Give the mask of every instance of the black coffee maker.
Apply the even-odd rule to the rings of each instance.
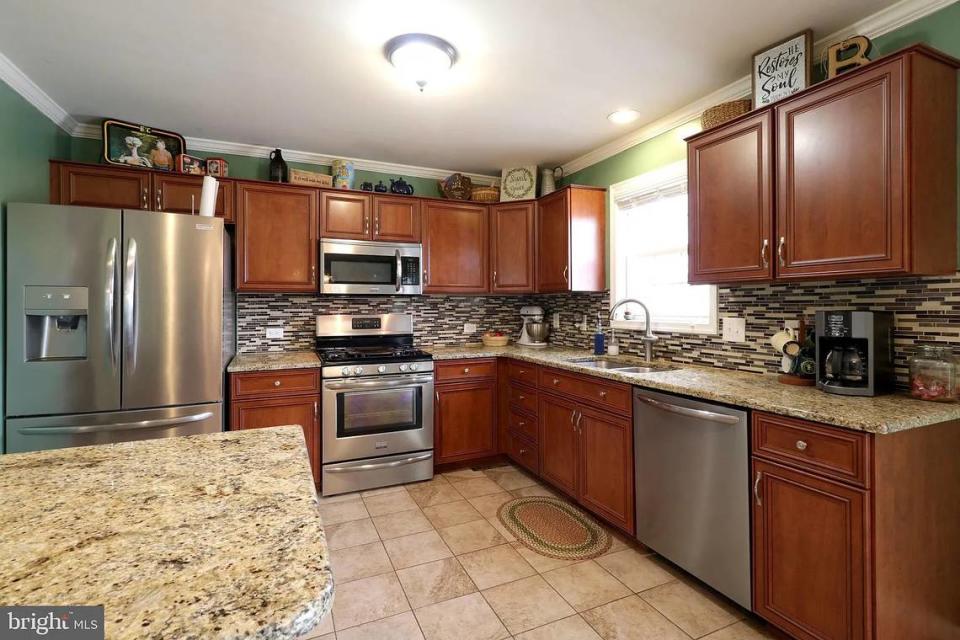
[[[823,391],[842,395],[869,396],[892,392],[895,386],[895,376],[893,366],[893,314],[889,312],[855,311],[850,310],[816,311],[815,325],[816,363],[817,371],[816,378],[817,386]]]

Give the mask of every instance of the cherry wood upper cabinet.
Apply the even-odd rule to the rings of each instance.
[[[462,202],[423,201],[423,229],[424,293],[486,293],[489,289],[488,207]]]
[[[372,230],[371,223],[371,195],[326,190],[320,192],[320,235],[324,238],[367,240],[371,239]]]
[[[539,292],[588,291],[603,291],[606,285],[605,240],[606,226],[605,189],[579,186],[568,186],[540,199],[537,206],[538,214],[537,279]]]
[[[151,183],[151,172],[143,169],[129,169],[51,161],[50,166],[50,200],[52,204],[131,209],[151,209],[153,204],[150,191]]]
[[[237,231],[236,274],[238,291],[316,291],[318,195],[317,189],[263,183],[239,182],[237,186]]]
[[[497,421],[496,382],[493,378],[479,381],[437,385],[434,422],[435,434],[436,460],[438,464],[491,456],[497,454]]]
[[[688,140],[689,265],[688,278],[690,283],[771,280],[774,275],[772,253],[774,248],[773,225],[773,197],[772,110],[764,109],[739,119],[718,129],[712,129]]]
[[[504,203],[490,207],[490,248],[492,268],[491,279],[491,291],[495,293],[531,293],[535,291],[536,253],[536,203],[531,201],[512,203]]]
[[[177,174],[153,173],[153,209],[158,211],[176,213],[199,215],[200,198],[202,189],[202,177]],[[225,222],[234,222],[235,218],[234,209],[234,185],[232,181],[218,178],[219,185],[215,207],[215,216],[223,218]]]
[[[407,197],[379,196],[374,196],[372,240],[378,240],[417,243],[421,241],[421,203],[419,199]]]

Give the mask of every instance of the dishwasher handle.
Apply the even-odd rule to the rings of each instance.
[[[634,397],[639,401],[661,410],[696,419],[704,420],[731,425],[739,423],[740,417],[705,410],[686,407],[665,402],[637,393]]]

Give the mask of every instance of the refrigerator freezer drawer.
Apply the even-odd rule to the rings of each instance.
[[[221,403],[141,410],[72,415],[7,419],[5,423],[7,454],[69,447],[95,445],[149,439],[218,432],[222,430]]]

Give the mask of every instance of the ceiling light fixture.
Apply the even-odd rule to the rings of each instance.
[[[607,119],[612,123],[619,125],[628,124],[636,120],[640,116],[639,112],[633,109],[619,109],[607,115]]]
[[[453,66],[458,56],[456,49],[446,40],[429,34],[409,33],[393,37],[384,45],[384,54],[387,60],[402,73],[416,82],[422,93],[426,84]]]

